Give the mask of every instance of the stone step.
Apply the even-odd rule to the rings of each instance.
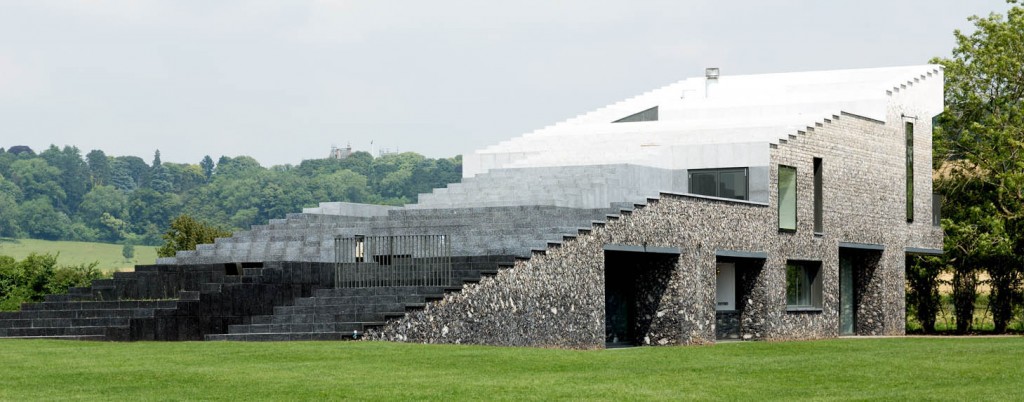
[[[106,317],[102,318],[76,318],[72,319],[66,318],[42,318],[11,320],[6,320],[0,321],[0,328],[49,328],[72,327],[97,327],[120,326],[125,326],[129,325],[131,317]]]
[[[433,295],[462,290],[459,286],[412,286],[408,287],[368,287],[346,288],[319,289],[314,293],[314,297],[334,297],[357,296],[399,295]]]
[[[136,308],[132,309],[97,309],[75,310],[31,310],[12,312],[4,312],[0,313],[0,320],[46,319],[70,319],[93,318],[116,318],[120,317],[131,318],[142,318],[153,317],[157,309],[149,308]]]
[[[22,311],[49,310],[98,310],[121,309],[153,308],[162,309],[176,308],[178,300],[173,299],[169,300],[162,300],[152,301],[148,300],[142,301],[93,301],[71,302],[50,302],[26,303],[22,305]]]
[[[38,337],[71,336],[106,336],[108,327],[102,326],[91,326],[89,327],[52,327],[30,328],[8,328],[4,336],[11,337],[27,337],[25,336]],[[122,329],[127,330],[127,327],[122,327]]]
[[[278,324],[261,324],[239,325],[232,325],[228,327],[228,334],[253,333],[280,333],[303,332],[336,332],[336,323],[331,322],[329,323],[300,323]]]
[[[211,341],[318,341],[341,340],[350,340],[361,335],[361,331],[358,336],[350,332],[307,332],[305,333],[252,333],[230,334],[212,334],[206,336],[206,340]]]
[[[306,306],[278,306],[274,307],[274,315],[305,314],[337,314],[392,311],[401,311],[411,309],[421,308],[426,304],[421,302],[419,303],[393,303],[359,304],[328,305]]]
[[[433,294],[429,295],[389,295],[367,296],[345,296],[327,297],[321,296],[309,298],[296,299],[294,306],[342,306],[353,305],[376,304],[421,303],[426,299],[437,300],[444,296],[441,294]]]
[[[0,339],[41,339],[64,340],[89,341],[102,341],[107,340],[106,335],[55,335],[53,336],[0,336]]]

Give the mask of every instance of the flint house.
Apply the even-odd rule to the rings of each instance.
[[[196,284],[176,283],[198,307],[174,314],[173,331],[157,314],[156,324],[128,323],[129,339],[269,340],[362,338],[417,342],[597,348],[623,344],[646,345],[703,344],[725,339],[768,340],[828,338],[844,335],[902,335],[905,327],[904,270],[908,255],[941,253],[942,239],[931,181],[932,118],[943,111],[943,71],[938,65],[758,75],[728,75],[716,69],[465,155],[462,181],[420,196],[418,202],[401,208],[329,202],[178,255],[136,272],[211,272]],[[247,284],[290,284],[267,298],[267,291],[229,290]],[[80,289],[67,302],[95,297],[96,290]],[[245,308],[227,308],[230,299],[250,298]],[[115,298],[140,297],[140,292],[116,291]],[[127,274],[116,281],[145,281]]]

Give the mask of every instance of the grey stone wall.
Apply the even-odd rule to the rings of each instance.
[[[838,336],[839,286],[839,242],[864,243],[884,246],[875,264],[860,271],[857,334],[898,335],[904,332],[904,260],[906,247],[941,248],[941,230],[930,226],[931,204],[922,194],[930,194],[930,134],[929,122],[922,120],[915,130],[916,213],[919,218],[909,224],[905,218],[906,191],[902,121],[884,123],[848,115],[831,118],[772,145],[769,200],[768,204],[737,202],[665,193],[660,200],[541,255],[521,261],[499,274],[370,333],[368,338],[431,343],[468,343],[577,348],[598,348],[604,346],[604,246],[614,245],[670,247],[682,250],[660,299],[644,311],[651,316],[643,342],[656,345],[712,343],[716,335],[716,314],[714,306],[716,252],[723,250],[765,252],[767,258],[741,270],[740,330],[744,339],[784,340],[825,338]],[[788,260],[820,261],[823,295],[820,311],[787,311],[785,266]],[[796,166],[798,177],[798,229],[794,232],[778,231],[777,165]],[[813,233],[813,160],[816,156],[824,161],[824,233]]]

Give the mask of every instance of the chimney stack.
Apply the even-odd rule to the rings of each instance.
[[[710,67],[705,69],[706,86],[705,89],[705,98],[709,98],[713,87],[717,85],[720,74],[719,68],[715,67]]]

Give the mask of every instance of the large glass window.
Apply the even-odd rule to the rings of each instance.
[[[820,262],[813,262],[801,261],[797,262],[789,261],[786,266],[786,297],[788,309],[820,309],[822,306],[822,290],[820,270]]]
[[[906,218],[907,222],[913,222],[914,218],[914,172],[913,165],[914,155],[913,144],[914,128],[913,123],[907,122],[905,125],[906,147]]]
[[[795,167],[783,166],[780,165],[778,171],[778,204],[779,226],[780,230],[791,230],[795,231],[797,228],[797,176]]]
[[[747,168],[729,168],[725,169],[713,169],[689,170],[689,192],[695,194],[725,198],[743,200],[748,200],[748,173]]]

